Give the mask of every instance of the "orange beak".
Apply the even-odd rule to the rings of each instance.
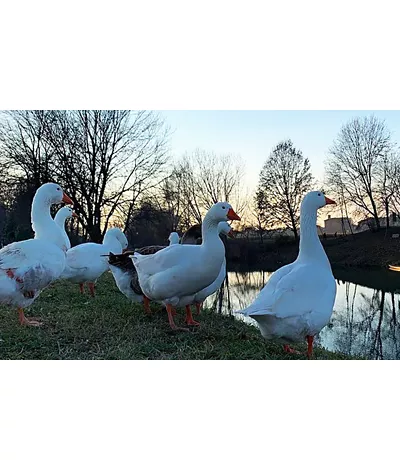
[[[228,237],[233,238],[235,238],[235,234],[234,234],[233,230],[230,230],[229,234],[228,232]]]
[[[336,204],[336,202],[331,199],[329,199],[329,198],[325,196],[325,201],[326,205],[331,204]]]
[[[233,220],[235,220],[240,221],[241,219],[235,212],[231,207],[228,211],[227,215],[228,219]]]
[[[72,218],[73,217],[77,218],[78,216],[74,211],[72,214]]]
[[[62,202],[66,203],[67,204],[73,204],[73,202],[70,198],[69,196],[64,193],[63,194]]]

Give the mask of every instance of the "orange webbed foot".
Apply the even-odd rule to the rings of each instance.
[[[89,283],[88,284],[90,293],[92,297],[95,297],[95,284],[91,282]]]
[[[34,317],[30,318],[26,318],[24,314],[24,312],[22,308],[19,308],[18,311],[19,317],[19,321],[21,325],[28,326],[33,326],[38,327],[44,324],[41,322],[39,318]]]
[[[152,313],[150,307],[150,299],[145,296],[143,296],[143,299],[144,309],[146,313],[146,314],[150,315]]]
[[[290,345],[286,344],[283,347],[285,352],[292,354],[300,354],[302,353],[290,347]]]
[[[176,331],[179,330],[188,332],[190,330],[186,328],[177,327],[174,321],[173,314],[174,306],[173,308],[171,304],[167,304],[166,307],[166,308],[168,315],[169,324],[172,330]]]
[[[313,344],[314,336],[307,335],[306,338],[308,344],[307,355],[308,359],[311,359],[313,352]]]
[[[194,326],[199,326],[200,324],[200,323],[194,320],[192,314],[191,310],[190,305],[187,305],[186,308],[186,314],[185,321],[187,325]]]

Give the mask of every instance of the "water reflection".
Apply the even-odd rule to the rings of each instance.
[[[398,317],[400,310],[400,274],[384,270],[368,270],[342,269],[334,272],[338,283],[333,315],[330,323],[321,333],[317,341],[327,349],[370,359],[400,359],[400,326]],[[212,306],[222,313],[231,314],[236,310],[244,307],[251,303],[268,280],[272,273],[261,271],[237,271],[229,272],[226,283],[221,291],[206,301],[206,306]],[[242,319],[251,323],[255,322],[240,315]]]

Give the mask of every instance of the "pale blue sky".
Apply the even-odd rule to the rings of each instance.
[[[239,155],[245,160],[246,164],[247,183],[253,188],[257,184],[259,172],[265,160],[274,146],[281,140],[290,138],[294,144],[310,160],[314,177],[322,181],[324,174],[324,162],[328,154],[328,150],[343,124],[353,117],[373,114],[379,118],[384,119],[388,127],[392,132],[395,141],[400,142],[400,111],[160,111],[173,131],[171,138],[171,151],[174,156],[179,157],[186,152],[190,153],[199,148],[217,153],[231,153]]]

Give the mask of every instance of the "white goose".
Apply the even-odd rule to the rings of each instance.
[[[177,232],[171,232],[168,239],[169,241],[169,245],[172,245],[179,244],[180,238]]]
[[[61,228],[67,248],[68,251],[71,247],[71,243],[67,233],[65,229],[65,224],[66,220],[77,216],[73,210],[69,207],[65,206],[58,210],[58,211],[55,216],[54,220],[57,225]]]
[[[252,304],[245,309],[238,312],[255,319],[258,323],[262,336],[267,339],[277,339],[286,343],[297,342],[308,340],[308,357],[310,358],[312,354],[314,336],[320,332],[328,323],[331,317],[336,294],[336,283],[332,273],[331,266],[317,234],[317,210],[327,204],[336,204],[332,200],[324,196],[322,192],[314,191],[307,194],[302,201],[300,213],[300,247],[297,259],[292,263],[277,270],[271,277]],[[285,344],[284,348],[288,352],[297,352]]]
[[[137,303],[144,303],[145,312],[149,314],[151,313],[149,302],[149,300],[144,296],[139,284],[137,272],[129,256],[134,252],[125,252],[121,254],[117,254],[110,252],[108,258],[109,266],[117,286],[120,291],[130,300]],[[165,246],[155,245],[144,247],[137,251],[141,254],[153,254],[165,248]],[[179,243],[179,236],[176,232],[172,232],[169,237],[169,246]]]
[[[199,314],[202,305],[206,298],[210,296],[216,292],[221,286],[225,279],[226,275],[226,258],[224,257],[222,265],[218,277],[214,281],[214,282],[196,294],[192,302],[196,304],[197,315]],[[219,233],[222,233],[230,237],[233,237],[233,231],[231,226],[226,222],[220,222],[218,226]]]
[[[234,212],[230,204],[226,202],[220,202],[213,205],[204,218],[202,225],[203,240],[201,245],[190,245],[178,244],[170,246],[152,255],[141,255],[137,252],[132,256],[133,262],[138,273],[140,285],[146,297],[152,300],[161,301],[166,305],[170,325],[172,329],[177,329],[173,319],[173,308],[177,306],[183,297],[190,297],[209,285],[216,279],[220,271],[225,255],[225,247],[219,236],[218,229],[219,222],[230,220],[240,220],[239,216]],[[189,324],[196,324],[190,313],[185,320]]]
[[[191,310],[191,305],[195,304],[197,314],[200,314],[202,304],[207,297],[211,295],[219,289],[226,276],[226,258],[224,256],[220,271],[215,281],[194,295],[184,296],[180,298],[178,304],[173,307],[172,310],[173,315],[176,315],[176,308],[185,307],[186,313],[185,322],[191,325],[198,326],[200,322],[194,321]],[[233,236],[232,227],[226,222],[220,222],[218,225],[218,234],[222,233],[229,236]],[[165,302],[162,303],[166,306]]]
[[[91,295],[95,296],[95,283],[100,276],[109,269],[108,258],[108,253],[121,254],[128,245],[127,239],[123,232],[118,228],[110,228],[105,235],[102,244],[92,243],[84,243],[69,249],[66,255],[66,264],[65,269],[61,276],[62,279],[66,279],[79,284],[81,293],[84,293],[84,282],[88,283]]]
[[[8,305],[17,306],[20,324],[25,325],[38,326],[42,324],[37,319],[25,317],[24,308],[30,306],[39,295],[43,289],[60,276],[65,266],[65,255],[66,249],[64,237],[61,230],[55,223],[50,214],[50,205],[62,203],[72,204],[71,198],[64,194],[59,185],[52,183],[46,183],[38,189],[33,199],[31,214],[32,224],[35,230],[35,238],[19,242],[12,243],[0,250],[0,302]]]

